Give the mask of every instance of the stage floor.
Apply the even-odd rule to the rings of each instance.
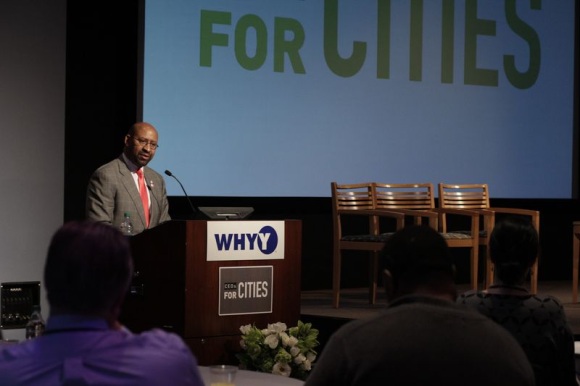
[[[335,325],[338,326],[346,321],[354,319],[358,319],[374,315],[386,306],[386,302],[382,287],[378,289],[379,296],[375,305],[370,305],[368,301],[368,288],[362,288],[358,289],[345,289],[341,290],[341,297],[340,308],[336,309],[332,307],[332,290],[303,291],[301,294],[301,319],[304,321],[311,321],[316,328],[316,321],[320,322],[321,318],[329,318],[336,319]],[[544,282],[538,282],[538,293],[555,296],[563,303],[568,320],[572,330],[575,335],[577,340],[580,340],[580,303],[572,303],[572,280],[568,281]],[[468,291],[468,285],[458,285],[459,291]],[[325,333],[331,333],[331,331],[325,331]]]

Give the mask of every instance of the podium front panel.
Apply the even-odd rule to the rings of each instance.
[[[241,334],[239,327],[250,323],[264,328],[268,323],[283,322],[289,326],[296,325],[300,315],[301,242],[302,224],[300,220],[284,220],[284,259],[274,259],[219,261],[207,261],[207,220],[174,220],[132,237],[131,242],[135,271],[131,290],[127,297],[120,320],[133,331],[138,332],[153,328],[160,328],[177,333],[189,343],[201,364],[211,364],[211,358],[200,357],[200,348],[216,357],[216,353],[224,348],[209,347],[208,342],[228,342],[228,347],[239,340]],[[248,267],[273,266],[272,312],[234,315],[219,315],[219,273],[221,267]]]

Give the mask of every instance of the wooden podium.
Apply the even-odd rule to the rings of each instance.
[[[241,338],[240,326],[253,323],[264,329],[268,323],[283,322],[290,326],[296,325],[300,315],[301,233],[301,220],[284,220],[284,259],[266,260],[207,261],[207,226],[209,221],[199,220],[178,221],[174,220],[132,237],[131,244],[134,262],[134,278],[125,302],[120,320],[132,331],[138,332],[152,328],[159,328],[176,333],[181,336],[195,354],[200,365],[223,364],[238,364],[235,354],[240,351],[239,342]],[[264,313],[229,315],[220,316],[218,307],[220,292],[219,273],[221,267],[249,267],[273,266],[272,313]]]

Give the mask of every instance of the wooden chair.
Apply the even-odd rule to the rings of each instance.
[[[369,303],[373,305],[376,301],[379,253],[390,233],[380,232],[380,218],[388,216],[394,224],[394,232],[404,226],[404,214],[391,212],[383,210],[376,210],[376,200],[373,194],[373,183],[339,184],[331,182],[332,198],[333,236],[333,306],[338,309],[340,301],[342,251],[347,250],[363,251],[369,253]],[[344,234],[344,230],[351,230],[353,225],[358,227],[360,222],[365,223],[362,233],[358,228],[356,234]]]
[[[445,239],[450,248],[470,248],[471,282],[472,289],[478,290],[478,278],[479,250],[477,237],[473,237],[468,233],[454,231],[448,228],[446,220],[447,216],[456,216],[467,219],[469,223],[469,228],[475,234],[479,234],[479,213],[471,211],[458,211],[454,209],[435,208],[434,187],[432,183],[402,184],[375,183],[373,187],[375,191],[377,209],[387,209],[391,211],[401,211],[408,216],[411,211],[419,214],[414,218],[415,223],[421,223],[426,217],[431,227],[438,230]]]
[[[540,224],[539,211],[516,208],[509,208],[491,207],[488,186],[487,184],[453,184],[439,183],[439,208],[465,209],[473,211],[478,211],[482,215],[481,222],[481,229],[479,233],[479,245],[484,247],[486,251],[486,287],[490,285],[493,281],[493,266],[487,250],[490,235],[496,220],[496,214],[506,215],[525,216],[530,218],[538,233]],[[537,259],[531,269],[531,282],[530,286],[532,294],[537,292],[538,262]]]

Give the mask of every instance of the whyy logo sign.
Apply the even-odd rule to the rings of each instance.
[[[284,221],[207,221],[207,261],[240,260],[284,259]]]

